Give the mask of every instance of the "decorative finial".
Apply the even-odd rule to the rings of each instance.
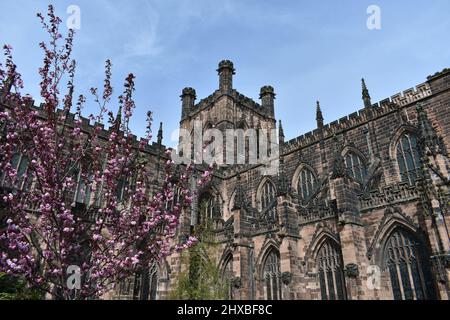
[[[362,98],[364,103],[364,107],[366,108],[370,108],[372,105],[371,101],[371,97],[370,97],[368,89],[365,82],[364,78],[361,79],[362,85]]]
[[[182,94],[180,96],[182,103],[182,119],[186,118],[191,111],[193,110],[195,104],[196,94],[196,90],[191,87],[187,87],[182,90]]]
[[[316,104],[316,115],[317,127],[319,128],[323,128],[323,121],[324,121],[319,101],[317,101]]]
[[[419,147],[421,151],[422,155],[435,155],[441,153],[445,154],[445,150],[444,144],[442,140],[438,135],[421,103],[417,103],[416,108],[418,121],[419,137]]]
[[[122,124],[122,105],[120,105],[118,110],[117,113],[116,117],[114,121],[113,127],[114,131],[119,132]]]
[[[284,143],[285,138],[284,131],[283,129],[281,120],[279,120],[279,144],[282,145],[280,144]]]
[[[217,71],[219,75],[219,89],[222,91],[226,92],[232,90],[233,85],[232,82],[234,73],[235,75],[235,70],[233,64],[230,60],[223,60],[219,63]]]
[[[267,114],[268,115],[273,118],[274,116],[274,102],[276,94],[275,95],[274,89],[273,87],[269,85],[264,85],[266,86],[261,87],[259,96],[261,100],[261,105]]]
[[[162,144],[163,134],[163,124],[161,121],[160,124],[157,136],[157,142],[160,146]]]

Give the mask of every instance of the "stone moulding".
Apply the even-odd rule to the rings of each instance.
[[[420,188],[417,184],[415,185],[410,185],[406,183],[401,183],[388,186],[382,189],[375,190],[365,195],[359,195],[360,209],[361,212],[365,212],[390,205],[396,204],[404,202],[409,201],[420,199]]]

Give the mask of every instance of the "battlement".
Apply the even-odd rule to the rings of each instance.
[[[428,82],[425,82],[414,87],[393,95],[374,104],[369,108],[364,108],[350,114],[323,126],[322,130],[316,129],[299,136],[288,141],[282,146],[281,153],[289,153],[299,148],[305,147],[321,139],[330,137],[351,128],[359,126],[371,120],[375,119],[391,112],[397,111],[398,109],[421,100],[431,95],[432,94],[430,86]],[[450,72],[450,69],[444,69],[444,72]],[[443,73],[440,73],[435,76],[439,76]]]
[[[261,104],[235,90],[232,85],[233,81],[233,76],[235,73],[235,69],[233,63],[229,60],[223,60],[219,63],[217,71],[219,75],[219,88],[210,95],[202,99],[197,103],[195,103],[196,95],[195,90],[190,87],[184,88],[181,95],[182,101],[182,114],[181,119],[182,121],[188,117],[196,114],[200,111],[206,109],[223,96],[229,96],[241,105],[265,117],[274,118],[274,100],[276,95],[273,87],[269,85],[266,85],[261,88],[259,96],[261,100]]]
[[[442,76],[449,75],[450,75],[450,68],[444,68],[443,70],[427,77],[427,80],[430,81],[434,80]]]
[[[93,131],[95,127],[100,127],[99,137],[104,140],[108,140],[111,133],[112,128],[105,128],[105,124],[91,121],[89,118],[82,116],[78,119],[81,121],[80,127],[83,133],[89,133]],[[154,142],[151,145],[148,139],[143,138],[139,138],[133,134],[129,134],[131,139],[134,147],[138,148],[141,144],[145,146],[143,151],[147,153],[156,154],[160,153],[161,149],[166,147],[163,145],[159,145]],[[30,100],[29,104],[32,108],[38,112],[38,116],[45,120],[46,117],[43,102],[39,105],[35,105],[34,100]],[[68,128],[72,129],[76,127],[76,115],[70,112],[67,115],[65,122]],[[57,109],[56,114],[61,117],[64,111],[61,109]],[[0,102],[8,110],[8,105],[1,101]]]
[[[261,115],[266,116],[268,111],[265,107],[260,104],[252,99],[238,92],[238,91],[234,89],[227,93],[224,93],[219,90],[217,90],[213,93],[205,98],[202,99],[195,104],[190,108],[189,113],[191,115],[195,114],[200,111],[206,109],[210,106],[214,104],[219,98],[225,95],[229,96],[240,104],[252,110]]]

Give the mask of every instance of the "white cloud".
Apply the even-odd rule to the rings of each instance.
[[[159,35],[158,31],[159,21],[159,15],[154,8],[149,5],[148,2],[144,2],[141,13],[135,13],[140,15],[139,23],[136,23],[132,17],[131,22],[131,26],[129,25],[130,29],[125,31],[129,32],[129,39],[124,45],[124,56],[127,57],[146,56],[153,57],[163,53],[163,47],[159,42]]]

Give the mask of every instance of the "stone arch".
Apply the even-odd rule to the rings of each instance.
[[[297,167],[295,171],[294,172],[291,182],[292,191],[293,190],[294,190],[298,192],[298,184],[300,172],[304,169],[311,171],[317,182],[318,180],[318,175],[314,168],[310,165],[304,162],[301,162]]]
[[[387,208],[385,214],[385,215],[381,222],[379,227],[370,245],[368,255],[369,259],[373,260],[375,264],[383,267],[383,257],[384,249],[386,242],[390,236],[396,229],[401,228],[411,233],[416,237],[425,245],[425,238],[418,226],[414,224],[411,220],[404,216],[398,208]]]
[[[228,206],[228,210],[230,214],[231,215],[234,205],[236,194],[236,187],[231,194],[230,198],[229,199]]]
[[[280,253],[280,247],[278,243],[273,239],[268,239],[264,244],[260,250],[260,251],[256,260],[256,270],[258,278],[261,279],[263,274],[264,268],[264,263],[269,253],[273,250],[278,251],[276,252]]]
[[[267,176],[263,176],[265,177],[262,177],[258,185],[256,193],[256,206],[258,210],[262,210],[262,205],[261,201],[262,191],[266,183],[271,183],[273,186],[276,194],[277,191],[276,184],[271,177]]]
[[[418,133],[417,128],[411,125],[408,125],[404,124],[399,127],[392,136],[390,141],[389,148],[389,157],[392,161],[397,159],[396,150],[397,145],[399,140],[405,132],[406,133],[414,134],[416,137]]]
[[[282,298],[281,264],[281,256],[279,246],[274,244],[272,241],[268,241],[260,253],[259,262],[257,266],[257,271],[259,282],[259,288],[261,297],[263,297],[268,300],[281,300]]]
[[[207,120],[203,126],[203,132],[208,129],[214,128],[214,126],[211,120]]]
[[[234,273],[233,258],[233,254],[230,250],[226,250],[222,256],[219,263],[221,281],[223,281],[223,285],[226,286],[226,294],[228,299],[233,299],[234,294],[235,277]]]
[[[335,244],[341,248],[340,240],[337,234],[335,234],[328,228],[320,227],[315,234],[311,240],[310,244],[305,254],[305,260],[307,263],[307,269],[310,273],[315,271],[315,262],[319,251],[323,244],[328,241],[332,241]]]
[[[220,130],[227,129],[234,129],[235,125],[234,123],[228,120],[222,120],[217,123],[215,127],[216,128]]]
[[[219,190],[215,187],[212,185],[204,189],[199,192],[198,201],[198,210],[197,210],[199,213],[201,202],[204,200],[213,199],[214,203],[213,202],[214,207],[218,201],[220,213],[221,216],[216,218],[223,218],[224,210],[223,206],[224,202],[223,197]],[[199,217],[200,216],[197,216],[197,222]]]
[[[369,160],[357,147],[349,145],[347,145],[342,149],[341,153],[342,157],[345,157],[349,153],[353,153],[355,154],[363,160],[363,162],[366,166],[369,164]]]
[[[341,155],[344,160],[345,165],[349,173],[355,181],[362,184],[367,176],[367,172],[369,165],[369,161],[365,155],[357,148],[355,146],[347,145],[341,150]],[[350,167],[348,162],[350,159]]]
[[[316,273],[322,300],[346,300],[346,288],[344,276],[344,265],[341,244],[329,236],[324,236],[318,244],[313,255],[314,259],[315,273]]]
[[[420,230],[413,228],[409,224],[404,224],[398,221],[395,221],[386,226],[383,236],[380,240],[380,246],[376,256],[376,259],[386,280],[389,281],[389,286],[395,300],[407,300],[412,299],[419,300],[436,298],[436,290],[429,260],[430,254],[430,250],[425,237]]]

